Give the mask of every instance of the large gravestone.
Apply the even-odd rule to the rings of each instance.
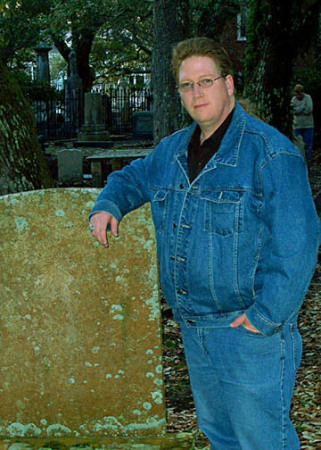
[[[49,447],[51,441],[61,440],[69,445],[97,442],[104,444],[104,448],[145,448],[149,449],[190,447],[189,439],[183,436],[166,436],[165,423],[158,279],[154,232],[148,206],[143,207],[126,217],[120,225],[120,239],[111,238],[109,250],[99,246],[88,232],[87,216],[99,191],[95,189],[52,189],[4,196],[0,198],[0,213],[2,218],[0,252],[2,264],[0,279],[1,300],[0,307],[0,448],[12,448],[14,441]]]
[[[69,132],[72,137],[77,134],[79,130],[82,123],[83,112],[83,84],[81,79],[78,73],[77,62],[77,58],[76,54],[74,50],[72,50],[69,55],[69,75],[66,81],[65,92],[65,96],[66,114],[65,121],[64,125]]]
[[[107,129],[106,119],[106,115],[104,110],[103,99],[102,95],[98,93],[85,93],[85,122],[82,127],[81,131],[78,135],[78,142],[96,142],[107,141],[111,135]]]
[[[33,48],[35,51],[37,55],[36,78],[39,81],[44,81],[50,83],[50,71],[49,58],[48,53],[52,48],[53,47],[48,45],[43,42],[41,42],[41,43],[34,47]]]

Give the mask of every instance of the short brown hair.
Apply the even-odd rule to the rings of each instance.
[[[172,55],[172,66],[175,79],[178,80],[179,70],[182,63],[185,59],[194,56],[203,56],[211,58],[219,67],[221,71],[221,75],[224,77],[230,74],[233,76],[233,70],[232,63],[228,54],[224,48],[220,44],[209,38],[205,37],[197,37],[195,38],[191,38],[180,42],[173,48]]]

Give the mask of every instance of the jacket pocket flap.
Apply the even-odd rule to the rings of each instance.
[[[160,201],[164,201],[165,200],[168,193],[168,191],[164,190],[158,190],[155,194],[152,200],[154,202]]]

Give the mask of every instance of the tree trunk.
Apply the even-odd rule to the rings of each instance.
[[[73,46],[71,50],[64,40],[59,40],[56,36],[52,36],[56,47],[61,55],[68,64],[69,66],[69,57],[72,50],[75,52],[77,64],[77,72],[82,81],[82,86],[83,92],[90,92],[95,78],[94,70],[91,68],[89,60],[93,41],[97,30],[85,29],[77,30],[73,29]]]
[[[247,36],[246,81],[246,93],[255,104],[255,111],[260,118],[275,126],[283,132],[289,134],[290,128],[290,120],[288,107],[289,89],[292,71],[292,49],[289,45],[289,1],[272,0],[268,3],[260,0],[251,0],[250,5],[250,10],[248,19]]]
[[[287,135],[291,136],[291,119],[289,107],[291,94],[290,89],[294,59],[311,40],[315,32],[315,27],[319,16],[318,12],[320,2],[307,0],[272,0],[268,2],[261,0],[248,0],[249,10],[247,28],[247,41],[245,67],[246,88],[245,93],[254,104],[256,114],[264,120],[274,126]],[[307,9],[304,9],[307,3],[314,4]]]
[[[182,120],[181,103],[176,86],[176,82],[173,76],[171,68],[171,56],[172,46],[182,40],[185,36],[184,30],[187,23],[186,16],[188,9],[188,0],[154,0],[154,40],[152,56],[152,76],[153,98],[154,124],[154,142],[156,144],[164,137],[179,129],[182,125]]]
[[[23,96],[17,83],[11,77],[6,67],[0,62],[0,170],[0,195],[4,194],[53,187],[54,185],[43,153],[37,138],[34,114],[29,104]]]
[[[98,29],[84,29],[79,32],[74,30],[73,35],[73,49],[76,53],[77,59],[77,70],[79,75],[82,80],[84,92],[90,92],[95,78],[95,74],[91,66],[89,60],[93,42]]]

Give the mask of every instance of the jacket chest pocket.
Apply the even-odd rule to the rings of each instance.
[[[204,226],[206,231],[223,237],[229,236],[240,231],[240,216],[241,202],[240,198],[228,199],[207,197],[201,199],[205,202],[204,209]],[[234,197],[238,197],[236,194]]]

